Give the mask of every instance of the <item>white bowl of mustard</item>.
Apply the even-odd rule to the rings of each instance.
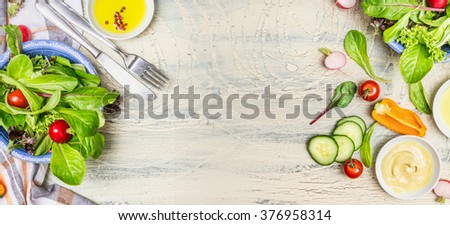
[[[435,96],[433,103],[433,116],[436,123],[436,124],[442,133],[448,137],[450,137],[450,80],[448,80],[441,86]]]
[[[387,193],[396,198],[404,200],[416,199],[431,191],[438,181],[440,176],[441,166],[440,158],[434,147],[424,139],[416,136],[408,135],[404,135],[395,138],[386,143],[379,152],[376,162],[376,167],[375,169],[377,178],[381,186]]]
[[[87,17],[92,26],[101,34],[110,39],[121,40],[129,39],[138,35],[144,31],[148,27],[152,20],[154,12],[154,0],[133,0],[129,1],[119,0],[88,0],[87,7]]]

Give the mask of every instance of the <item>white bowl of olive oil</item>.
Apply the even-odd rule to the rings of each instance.
[[[117,0],[89,0],[87,4],[87,16],[92,26],[101,34],[108,38],[118,40],[123,40],[132,38],[140,34],[148,27],[152,20],[154,12],[154,0],[133,0],[129,1]]]
[[[442,133],[448,137],[450,137],[450,80],[448,80],[441,86],[435,96],[433,103],[433,116],[436,123],[436,124]]]

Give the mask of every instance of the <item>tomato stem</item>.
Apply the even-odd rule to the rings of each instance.
[[[366,88],[364,91],[364,93],[362,97],[364,97],[362,98],[367,100],[369,95],[371,91],[370,88]]]

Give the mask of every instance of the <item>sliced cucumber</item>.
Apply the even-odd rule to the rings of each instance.
[[[341,125],[346,122],[351,121],[356,122],[361,128],[364,134],[367,128],[365,121],[361,118],[357,116],[351,116],[342,119],[337,122],[336,127]]]
[[[333,135],[344,135],[350,138],[353,142],[355,146],[355,150],[357,150],[361,147],[364,135],[362,130],[360,126],[355,122],[351,121],[347,121],[347,122],[340,124],[342,125],[337,126],[333,133]]]
[[[311,156],[315,162],[316,161],[319,164],[325,166],[330,165],[335,162],[335,160],[338,155],[338,145],[336,141],[331,137],[329,136],[320,135],[312,138],[309,142],[308,147],[308,151]]]
[[[355,146],[353,142],[349,137],[342,135],[334,135],[333,137],[337,143],[338,145],[338,155],[335,161],[341,163],[346,161],[352,157],[353,153],[355,150]]]

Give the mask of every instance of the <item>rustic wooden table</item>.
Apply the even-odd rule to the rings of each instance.
[[[413,109],[408,97],[406,85],[401,79],[398,67],[399,56],[383,43],[381,37],[372,35],[373,29],[359,7],[345,11],[335,6],[334,1],[240,0],[193,1],[157,0],[154,19],[149,28],[136,39],[115,42],[128,51],[136,53],[153,62],[170,76],[172,83],[168,92],[158,92],[159,97],[154,103],[156,112],[162,112],[163,94],[173,94],[177,86],[181,94],[187,94],[191,85],[202,100],[208,94],[220,95],[225,105],[227,97],[239,95],[227,117],[227,108],[211,110],[223,114],[219,119],[209,118],[204,114],[201,100],[195,100],[193,108],[200,118],[178,119],[173,110],[178,104],[170,97],[168,103],[168,119],[152,119],[135,100],[130,101],[129,110],[124,109],[120,118],[110,120],[104,129],[107,145],[101,158],[96,161],[88,161],[86,178],[81,186],[71,188],[101,204],[434,204],[435,196],[431,193],[415,201],[396,200],[383,191],[376,179],[374,168],[365,171],[361,178],[352,181],[344,176],[338,164],[327,167],[318,166],[311,158],[306,149],[306,141],[314,135],[330,133],[340,116],[335,112],[310,127],[308,112],[313,114],[326,107],[326,90],[328,84],[335,86],[346,80],[361,82],[369,77],[352,61],[341,71],[327,71],[322,64],[323,55],[317,50],[322,47],[343,51],[343,40],[348,30],[357,29],[365,33],[368,38],[369,53],[378,75],[394,78],[392,84],[382,85],[383,96],[392,98],[405,107]],[[428,128],[427,139],[436,147],[442,159],[442,177],[450,178],[450,160],[449,139],[439,132],[431,116],[421,115]],[[436,65],[425,80],[424,85],[431,100],[438,87],[449,78],[450,63]],[[373,105],[356,98],[352,104],[343,110],[348,115],[359,115],[372,124],[370,113]],[[375,131],[373,141],[375,159],[382,144],[398,135],[379,125]],[[255,94],[259,98],[248,101],[260,108],[260,115],[254,119],[241,119],[241,113],[253,113],[239,102],[245,94]],[[262,95],[269,84],[271,93],[277,95],[277,100],[271,100],[271,110],[277,119],[268,118],[263,111],[265,105]],[[286,119],[286,114],[294,112],[294,105],[301,106],[301,114],[295,119]],[[285,101],[284,109],[277,104],[282,94],[292,94],[293,99]],[[101,75],[105,85],[114,88],[120,87],[110,80],[108,75]],[[181,113],[188,113],[189,103],[183,99],[179,105]],[[91,39],[96,45],[109,52],[100,42]],[[312,96],[317,99],[304,104],[305,99]],[[139,117],[140,111],[144,112],[144,118]],[[51,177],[49,182],[59,182]],[[129,111],[129,119],[125,115],[125,111]]]

